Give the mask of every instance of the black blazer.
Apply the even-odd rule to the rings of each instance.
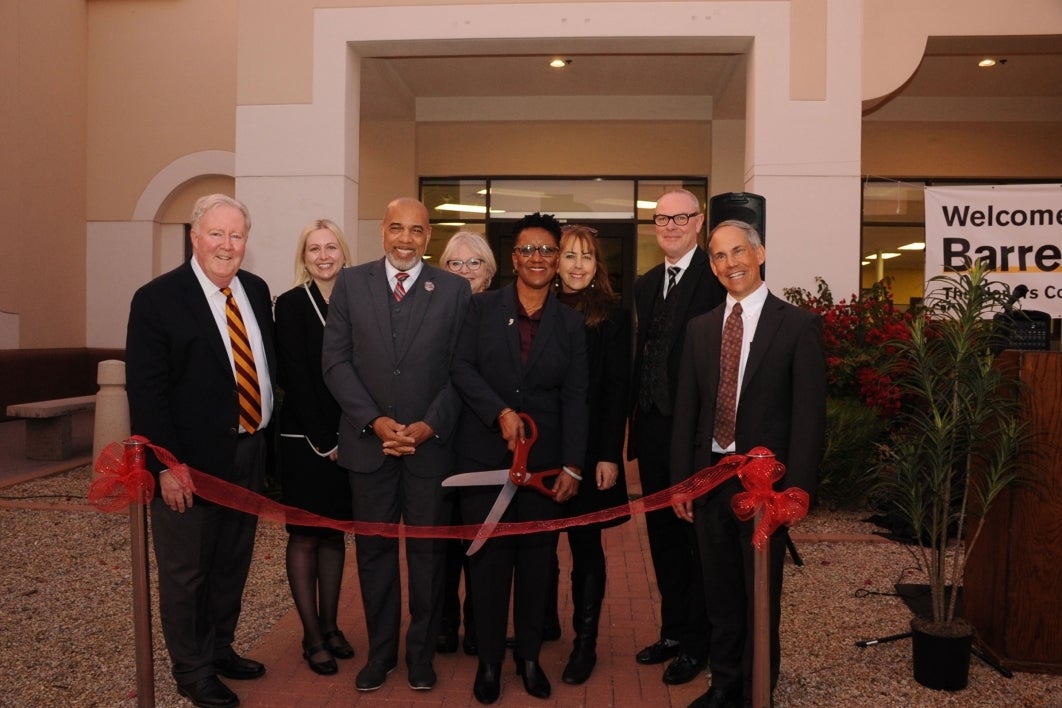
[[[756,446],[766,446],[787,466],[786,476],[774,489],[797,486],[813,494],[825,438],[826,381],[821,319],[768,293],[752,342],[738,397],[736,425],[736,451],[743,453]],[[672,483],[680,482],[711,463],[715,405],[719,381],[719,364],[725,304],[690,322],[681,364],[672,435]]]
[[[587,360],[583,315],[563,305],[550,293],[542,309],[541,319],[526,365],[521,362],[515,283],[503,288],[473,296],[459,339],[452,369],[452,380],[464,403],[455,438],[459,472],[504,468],[512,463],[496,418],[506,406],[528,414],[535,420],[540,435],[529,454],[529,468],[548,469],[565,464],[582,468],[585,458],[587,431]]]
[[[726,293],[710,269],[708,255],[698,245],[686,273],[682,274],[674,294],[672,328],[669,334],[670,341],[667,365],[670,397],[675,400],[679,369],[687,323],[694,317],[707,312],[724,301]],[[628,408],[632,423],[637,415],[639,389],[641,382],[644,351],[652,318],[653,306],[658,294],[662,293],[665,275],[665,263],[661,263],[648,271],[636,281],[634,288],[635,309],[637,328],[632,375],[631,395]],[[638,457],[636,426],[631,425],[628,439],[627,458],[632,461]]]
[[[132,433],[143,436],[173,453],[178,459],[196,469],[225,479],[230,477],[237,443],[238,400],[235,381],[228,355],[229,342],[224,341],[190,262],[186,263],[141,287],[133,296],[128,323],[126,349],[127,385]],[[251,303],[254,317],[262,334],[271,381],[277,380],[271,299],[267,285],[261,278],[242,270],[236,274]],[[149,465],[156,473],[162,468],[150,460]]]
[[[326,452],[337,446],[340,408],[325,384],[321,367],[321,353],[324,327],[305,288],[298,286],[278,296],[275,305],[276,330],[279,365],[277,386],[284,392],[278,418],[279,432],[305,435],[319,452]],[[309,290],[322,316],[327,316],[328,307],[315,283],[311,282]]]

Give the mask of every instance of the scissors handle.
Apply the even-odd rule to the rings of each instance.
[[[524,487],[530,487],[548,497],[555,497],[555,492],[544,484],[544,480],[554,478],[561,473],[561,469],[554,469],[537,472],[530,472],[527,468],[528,457],[531,448],[538,436],[537,426],[531,416],[525,413],[518,413],[519,417],[529,430],[529,435],[522,439],[517,439],[512,465],[509,476],[510,480],[516,485]]]

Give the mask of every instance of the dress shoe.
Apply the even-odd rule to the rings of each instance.
[[[518,663],[517,672],[522,678],[525,689],[528,694],[534,697],[544,699],[549,697],[551,693],[551,685],[548,679],[545,675],[538,661],[532,660],[524,660]]]
[[[724,691],[715,688],[711,688],[706,693],[701,695],[689,704],[688,708],[741,708],[741,701]]]
[[[588,680],[596,664],[597,657],[594,645],[576,640],[575,646],[563,671],[562,678],[563,682],[570,685],[581,685]]]
[[[432,665],[428,664],[413,664],[408,667],[408,682],[410,687],[414,690],[430,690],[434,687],[437,677]]]
[[[475,678],[473,693],[477,701],[482,704],[491,704],[498,700],[501,690],[501,663],[487,663],[480,661]]]
[[[353,658],[355,651],[344,636],[343,632],[338,629],[334,629],[325,633],[324,638],[326,647],[335,658],[346,659]]]
[[[214,661],[214,668],[217,673],[227,678],[237,680],[244,680],[257,679],[264,675],[266,670],[262,663],[242,657],[232,651],[228,656]]]
[[[327,646],[323,643],[312,647],[304,647],[303,656],[312,671],[320,675],[331,675],[336,674],[338,670],[338,666]],[[319,656],[323,655],[327,657],[323,660],[314,660],[315,655]]]
[[[663,683],[670,685],[679,685],[687,683],[697,677],[707,666],[707,660],[695,658],[681,652],[668,666],[663,675]]]
[[[436,637],[436,652],[442,654],[448,654],[455,653],[459,645],[459,641],[456,633],[452,634],[441,634]]]
[[[188,699],[196,706],[200,708],[231,708],[239,705],[239,697],[215,676],[209,676],[188,684],[179,684],[177,688],[180,695]]]
[[[679,643],[671,643],[667,640],[661,639],[638,652],[636,656],[636,661],[641,664],[646,665],[658,664],[670,660],[679,654]]]
[[[378,660],[370,659],[357,676],[355,682],[356,689],[363,692],[374,691],[380,688],[384,683],[388,674],[395,670],[397,663],[395,660],[388,663]]]

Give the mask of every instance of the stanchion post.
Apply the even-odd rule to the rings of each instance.
[[[129,506],[133,594],[133,605],[138,707],[151,708],[155,704],[154,689],[154,670],[149,585],[148,581],[147,514],[146,504],[133,500]],[[144,444],[138,441],[125,440],[123,464],[139,470],[144,470]]]
[[[754,567],[754,601],[752,703],[753,708],[768,708],[770,704],[770,654],[771,650],[770,629],[770,539],[762,548],[753,548]],[[761,508],[756,514],[753,528],[758,528],[764,512]]]

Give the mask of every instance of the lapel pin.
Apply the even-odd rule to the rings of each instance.
[[[513,318],[509,318],[508,322],[508,326],[512,326],[514,322],[514,320]]]
[[[424,290],[428,292],[432,292],[435,288],[434,281],[429,280],[424,283]]]

